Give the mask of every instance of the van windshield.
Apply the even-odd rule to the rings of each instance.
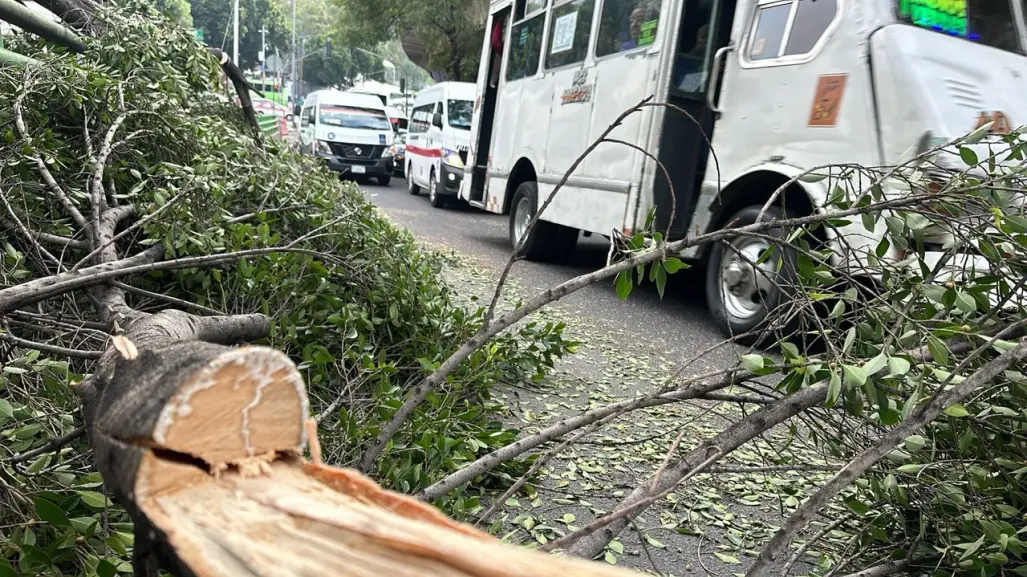
[[[392,127],[388,118],[383,111],[353,107],[333,106],[323,106],[320,111],[320,119],[323,124],[355,129],[384,130],[391,130]]]
[[[473,111],[473,102],[466,100],[447,100],[448,122],[451,127],[470,130],[471,126]]]
[[[919,27],[958,37],[1006,51],[1022,53],[1020,46],[1013,9],[1011,2],[1021,0],[897,0],[897,10],[899,19]]]

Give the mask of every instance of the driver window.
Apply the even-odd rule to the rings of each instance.
[[[679,36],[679,43],[673,73],[673,88],[686,94],[704,94],[709,73],[708,66],[713,37],[710,33],[710,25],[713,15],[715,0],[686,0]]]
[[[301,120],[301,127],[306,127],[314,122],[314,111],[313,107],[302,109]]]

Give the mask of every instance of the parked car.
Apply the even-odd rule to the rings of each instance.
[[[255,111],[259,114],[272,115],[278,118],[284,118],[289,119],[291,115],[286,107],[271,100],[259,97],[253,97],[252,100]]]
[[[406,146],[407,136],[406,131],[401,130],[397,134],[393,144],[389,151],[393,157],[394,161],[394,173],[405,177]]]

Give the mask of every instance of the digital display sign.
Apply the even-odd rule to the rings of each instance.
[[[978,35],[970,33],[968,29],[968,11],[967,0],[899,0],[899,14],[915,25],[951,35],[975,40],[980,39]]]

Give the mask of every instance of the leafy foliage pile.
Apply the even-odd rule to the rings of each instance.
[[[109,145],[111,153],[99,182],[112,204],[134,207],[135,218],[124,222],[116,244],[119,254],[134,254],[149,246],[163,246],[167,260],[278,247],[284,250],[248,254],[229,266],[196,266],[124,278],[132,307],[152,311],[171,306],[209,313],[267,313],[276,323],[269,344],[289,352],[306,375],[328,462],[349,465],[400,404],[407,389],[480,327],[484,313],[457,307],[440,275],[441,257],[423,251],[367,203],[357,189],[273,141],[258,147],[223,88],[217,64],[186,30],[168,25],[145,1],[132,1],[100,12],[105,28],[82,57],[54,54],[30,37],[9,37],[9,44],[44,61],[40,66],[0,69],[0,96],[8,105],[0,114],[0,247],[0,285],[9,286],[78,266],[87,256],[73,223],[55,200],[34,159],[38,158],[85,215],[91,190],[95,190],[96,158]],[[0,335],[75,350],[40,352],[0,338],[0,559],[0,575],[107,575],[130,571],[131,532],[125,513],[106,498],[85,445],[80,441],[46,452],[49,441],[75,432],[80,420],[71,386],[86,378],[112,327],[97,324],[86,291],[62,296],[1,317]],[[529,323],[476,352],[412,418],[380,462],[381,483],[411,492],[516,435],[496,422],[489,389],[499,382],[529,382],[541,377],[574,344],[563,339],[561,325]],[[46,250],[18,232],[21,227],[66,238]],[[458,492],[446,502],[455,515],[473,511],[478,503]],[[38,449],[31,459],[14,457]]]

